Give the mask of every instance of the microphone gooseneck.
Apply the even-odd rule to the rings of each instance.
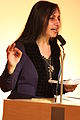
[[[62,46],[66,44],[66,42],[62,36],[61,35],[57,35],[56,39],[57,38],[61,43],[61,47]]]

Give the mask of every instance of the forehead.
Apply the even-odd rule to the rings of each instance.
[[[60,13],[59,9],[55,9],[57,10],[53,11],[51,15],[59,15],[60,17]]]

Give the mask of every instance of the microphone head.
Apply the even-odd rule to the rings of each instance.
[[[62,36],[61,35],[57,35],[57,39],[61,42],[61,46],[65,45],[66,43],[66,42]]]

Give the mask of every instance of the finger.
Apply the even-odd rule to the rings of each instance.
[[[73,88],[76,89],[77,85],[74,85]]]
[[[14,43],[10,46],[9,51],[13,51],[15,47],[16,44]]]
[[[7,58],[10,53],[11,52],[10,49],[11,46],[9,45],[6,50],[7,54]]]
[[[15,47],[16,44],[14,42],[13,44],[8,46],[7,51],[8,52],[13,51]]]
[[[21,50],[20,50],[17,48],[15,48],[14,51],[15,56],[20,57],[22,56],[22,54]]]
[[[10,47],[10,45],[9,45],[6,50],[6,52],[8,52]]]

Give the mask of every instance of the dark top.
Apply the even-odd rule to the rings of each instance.
[[[16,43],[16,47],[20,49],[22,52],[23,53],[20,61],[17,65],[17,66],[13,74],[10,75],[8,72],[7,67],[7,65],[0,78],[0,86],[2,90],[4,92],[12,90],[11,93],[8,98],[10,99],[14,99],[19,98],[19,99],[23,98],[23,99],[27,98],[38,97],[49,98],[54,97],[55,92],[56,88],[56,86],[55,84],[51,85],[48,81],[49,77],[47,73],[48,73],[47,69],[46,68],[47,65],[46,64],[40,53],[39,49],[36,43],[32,43],[22,44],[21,42],[17,41]],[[60,47],[59,49],[58,45],[51,41],[50,43],[51,49],[51,63],[54,67],[54,72],[53,70],[52,78],[58,80],[58,75],[60,67],[60,62],[59,58],[60,54]]]

